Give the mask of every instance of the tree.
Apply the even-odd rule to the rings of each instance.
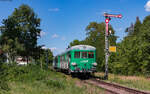
[[[27,5],[22,4],[19,8],[15,8],[15,9],[11,16],[10,16],[6,19],[3,20],[3,26],[1,26],[1,34],[2,34],[0,43],[4,46],[4,45],[6,46],[7,44],[8,51],[10,47],[12,49],[10,50],[17,51],[18,55],[23,56],[25,56],[27,59],[28,61],[29,57],[35,57],[32,55],[36,55],[34,53],[34,49],[36,49],[37,45],[37,40],[40,35],[40,30],[41,32],[40,25],[40,20],[31,8]],[[24,50],[19,51],[15,49],[17,45],[15,44],[16,40],[18,45],[23,45],[24,49]],[[19,48],[22,49],[22,48],[23,47]],[[9,52],[12,53],[12,52],[13,51]],[[7,50],[6,52],[8,52]]]
[[[105,65],[104,58],[105,60],[105,51],[104,53],[105,45],[105,23],[103,23],[91,22],[86,28],[87,33],[85,34],[87,35],[86,39],[86,43],[95,47],[96,47],[96,62],[98,63],[98,67],[97,67],[99,71],[104,71]],[[109,30],[113,31],[112,32],[111,36],[110,34],[109,37],[109,43],[111,46],[115,46],[116,45],[116,41],[117,37],[113,34],[115,34],[115,32],[112,27],[113,26],[109,25]]]
[[[85,40],[80,41],[76,39],[75,40],[74,39],[72,43],[71,41],[68,47],[68,48],[72,46],[79,45],[84,45],[85,44],[86,45],[87,44]]]
[[[138,74],[148,75],[146,74],[150,75],[150,69],[149,71],[150,63],[150,30],[149,26],[150,24],[150,16],[147,16],[144,20],[142,24],[137,16],[136,21],[134,25],[134,29],[132,29],[132,32],[128,33],[128,35],[124,38],[122,42],[117,44],[119,48],[119,49],[116,54],[115,58],[115,62],[113,62],[112,68],[113,72],[121,74],[132,75],[140,75]]]
[[[49,49],[47,49],[48,60],[49,62],[47,63],[52,64],[53,60],[53,54],[51,50]]]
[[[3,52],[0,46],[0,63],[5,62],[7,58],[6,57],[6,56]]]
[[[24,49],[23,45],[19,43],[18,44],[18,39],[16,38],[15,40],[9,39],[4,42],[6,43],[2,45],[2,51],[3,51],[8,55],[6,55],[9,61],[10,63],[11,61],[11,63],[15,61],[15,56],[16,56],[20,53],[18,52],[22,52]]]
[[[150,75],[150,69],[149,71],[150,64],[149,60],[150,62],[150,26],[149,28],[150,24],[150,16],[149,16],[145,17],[145,18],[141,27],[138,37],[139,37],[138,40],[139,41],[138,46],[139,50],[138,53],[139,51],[138,60],[141,66],[140,65],[140,69],[143,74],[147,74]]]
[[[40,49],[41,52],[40,52],[40,57],[39,60],[40,60],[40,66],[41,66],[41,68],[43,68],[43,64],[45,66],[47,65],[48,66],[48,65],[52,65],[52,62],[53,62],[53,54],[52,51],[50,49],[43,49],[44,48]],[[47,65],[47,64],[49,64]]]
[[[70,43],[69,47],[77,45],[81,44],[80,43],[80,41],[76,39],[77,40],[72,40],[74,41]]]
[[[138,35],[139,31],[140,33],[140,29],[142,25],[142,24],[138,16],[137,15],[136,20],[134,27],[134,31],[133,35]]]

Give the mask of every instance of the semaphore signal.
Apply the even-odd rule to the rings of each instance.
[[[107,79],[108,79],[108,64],[109,50],[109,45],[108,41],[109,29],[108,31],[109,27],[109,23],[112,17],[113,18],[122,18],[122,15],[121,14],[117,15],[105,13],[104,14],[106,26],[105,39],[105,73],[104,78]]]

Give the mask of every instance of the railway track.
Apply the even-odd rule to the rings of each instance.
[[[106,91],[105,94],[150,94],[150,92],[137,90],[138,89],[129,88],[124,86],[118,85],[120,84],[106,82],[102,80],[100,80],[102,79],[94,76],[93,76],[86,78],[85,79],[85,75],[82,79],[82,77],[76,77],[78,78],[83,82],[87,84],[91,84],[99,87],[104,89]]]
[[[142,91],[135,89],[130,88],[123,86],[122,86],[118,84],[111,83],[105,82],[101,80],[97,79],[90,79],[88,80],[84,80],[85,83],[92,84],[102,88],[106,90],[106,94],[150,94],[150,92]]]

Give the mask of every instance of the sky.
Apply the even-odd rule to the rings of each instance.
[[[112,14],[122,14],[123,18],[121,19],[113,18],[110,22],[116,32],[116,36],[120,36],[117,40],[117,42],[121,41],[126,35],[126,33],[124,32],[126,28],[130,26],[130,24],[135,22],[136,18],[136,16],[139,16],[141,21],[143,21],[144,17],[148,16],[150,13],[150,0],[0,0],[0,25],[2,25],[2,20],[8,18],[14,10],[14,8],[18,8],[20,5],[25,4],[29,5],[31,7],[41,20],[41,24],[40,28],[42,29],[41,34],[41,38],[38,39],[38,45],[45,45],[46,48],[50,48],[53,52],[55,56],[56,55],[62,52],[68,47],[69,43],[76,39],[80,40],[84,40],[86,36],[86,31],[85,29],[87,25],[91,22],[96,22],[100,23],[105,21],[105,17],[104,19],[103,14],[105,12]]]

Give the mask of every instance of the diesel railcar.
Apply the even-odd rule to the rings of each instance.
[[[72,46],[72,47],[67,49],[65,52],[54,57],[53,61],[53,65],[54,69],[66,71],[69,73],[92,73],[96,72],[96,65],[97,67],[96,58],[96,48],[92,46],[88,45],[75,45],[77,46]]]

